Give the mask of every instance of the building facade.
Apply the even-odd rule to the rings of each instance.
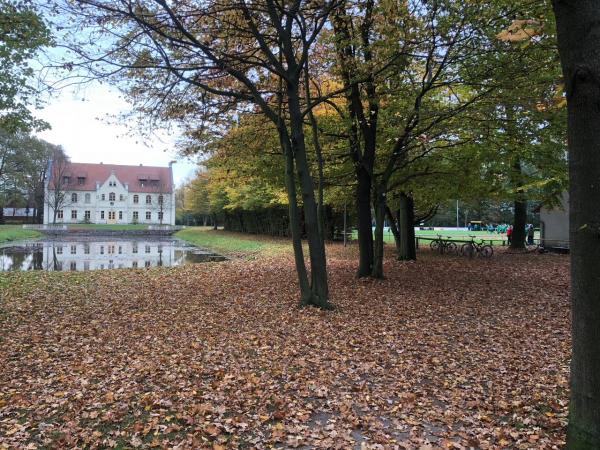
[[[558,207],[549,208],[544,205],[540,210],[541,242],[544,247],[550,249],[554,248],[559,249],[566,249],[570,248],[569,226],[569,199],[568,192],[565,191],[561,196],[560,203]]]
[[[65,161],[52,161],[49,170],[49,176],[45,189],[44,224],[69,224],[82,223],[105,224],[148,224],[175,225],[175,205],[172,166],[167,167],[135,166],[104,164],[73,163]]]

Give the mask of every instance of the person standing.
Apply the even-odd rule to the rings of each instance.
[[[506,232],[508,243],[508,245],[510,245],[512,240],[513,225],[509,225]]]
[[[527,241],[528,245],[533,245],[534,243],[534,229],[533,224],[529,224],[527,231]]]

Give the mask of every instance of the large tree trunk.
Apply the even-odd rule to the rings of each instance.
[[[314,186],[307,157],[303,128],[303,117],[301,112],[299,94],[292,84],[288,84],[288,105],[290,113],[291,145],[296,165],[296,170],[302,194],[306,234],[309,250],[309,256],[311,268],[311,297],[302,299],[303,304],[313,305],[330,310],[327,274],[326,257],[324,239],[320,232],[319,219],[317,204],[315,199]]]
[[[373,266],[371,276],[374,278],[383,278],[384,276],[383,268],[384,248],[384,226],[386,205],[385,190],[377,188],[375,194],[374,204],[375,214],[374,250]]]
[[[599,230],[600,212],[598,205],[600,198],[600,129],[600,53],[600,2],[591,0],[554,0],[553,5],[557,20],[558,42],[566,88],[568,107],[568,133],[570,189],[571,292],[572,306],[572,328],[571,391],[567,447],[571,449],[600,449],[600,278],[598,271],[600,248]]]
[[[416,260],[416,251],[414,227],[414,201],[412,197],[402,192],[400,195],[399,222],[400,234],[400,250],[398,256],[398,260]]]
[[[371,177],[366,168],[361,165],[357,170],[356,206],[357,210],[357,222],[359,255],[359,264],[357,274],[358,277],[367,277],[371,275],[373,263],[373,235],[371,205]]]
[[[515,200],[514,205],[514,211],[513,230],[510,247],[512,249],[525,249],[525,241],[526,233],[525,229],[527,218],[527,200]]]

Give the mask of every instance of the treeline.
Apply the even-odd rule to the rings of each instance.
[[[4,208],[21,208],[30,213],[29,217],[21,217],[17,220],[33,223],[43,223],[44,197],[45,184],[48,177],[48,169],[50,160],[55,160],[65,158],[62,148],[25,133],[10,133],[0,130],[0,224],[15,220],[15,218],[3,215]]]

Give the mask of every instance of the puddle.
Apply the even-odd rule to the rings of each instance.
[[[48,239],[32,242],[15,244],[0,248],[0,271],[23,271],[36,270],[59,271],[77,271],[127,268],[162,267],[178,266],[184,264],[223,261],[225,257],[191,245],[178,239],[170,238],[159,238],[123,239],[108,237],[95,236],[88,238],[80,237],[73,239],[64,238]]]

